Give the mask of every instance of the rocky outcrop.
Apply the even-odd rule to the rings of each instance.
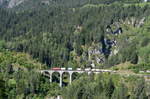
[[[0,5],[3,4],[4,1],[2,0],[0,0]]]
[[[138,28],[141,27],[144,23],[146,18],[144,17],[140,19],[138,19],[134,17],[130,18],[128,18],[124,21],[122,21],[122,23],[131,25]]]
[[[13,7],[17,6],[25,1],[26,0],[10,0],[10,2],[9,2],[7,7],[9,8],[13,8]]]
[[[33,0],[0,0],[0,6],[3,6],[7,8],[13,8],[22,4],[26,2],[28,3],[26,4],[31,3],[31,2],[29,2]],[[39,2],[41,2],[41,4],[48,5],[49,5],[51,0],[37,0],[38,3]],[[36,0],[32,2],[34,3],[37,3],[35,2]],[[29,5],[30,5],[31,4],[29,4]]]
[[[2,6],[8,8],[12,8],[16,6],[17,6],[25,1],[26,0],[0,0],[0,6]]]
[[[4,6],[6,2],[5,0],[0,0],[0,6]]]
[[[3,6],[7,8],[13,8],[22,4],[27,1],[31,1],[32,0],[0,0],[0,6]],[[40,0],[38,1],[42,3],[40,4],[44,4],[49,5],[50,4],[50,0]],[[31,2],[27,2],[29,3]],[[33,0],[33,2],[34,2],[34,1]]]

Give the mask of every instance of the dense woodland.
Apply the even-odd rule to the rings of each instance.
[[[30,54],[35,58],[38,58],[41,62],[45,63],[50,66],[59,66],[61,67],[76,63],[73,57],[81,57],[85,53],[85,59],[80,59],[81,62],[86,59],[88,53],[84,51],[83,46],[88,48],[93,42],[97,44],[101,43],[102,38],[106,36],[106,27],[114,22],[118,22],[120,19],[124,20],[128,18],[135,17],[137,20],[149,15],[149,6],[143,6],[145,7],[137,6],[124,6],[119,4],[113,4],[108,6],[90,7],[84,7],[73,9],[55,7],[49,8],[43,8],[35,10],[27,11],[19,13],[15,13],[10,11],[6,11],[3,9],[0,10],[1,12],[0,16],[1,28],[0,32],[1,36],[1,39],[7,42],[6,48],[17,51],[22,52],[26,52]],[[129,62],[132,58],[130,60],[130,56],[126,56]],[[134,52],[131,48],[131,52],[127,49],[129,54],[130,53]],[[132,43],[130,47],[136,47]],[[135,41],[136,45],[139,41]],[[123,55],[119,58],[124,58]],[[123,41],[118,43],[124,43]],[[73,56],[72,53],[76,53]],[[125,53],[120,53],[121,55]],[[125,58],[121,60],[126,60]],[[121,63],[120,61],[117,63]],[[137,63],[139,62],[134,62]]]
[[[76,74],[76,78],[72,85],[65,87],[67,84],[67,78],[63,82],[64,88],[59,88],[57,83],[49,83],[49,79],[36,72],[42,69],[48,69],[52,67],[71,67],[75,69],[79,67],[83,68],[90,67],[92,62],[97,66],[94,68],[112,68],[118,71],[118,67],[114,66],[128,62],[130,67],[126,68],[136,73],[142,70],[145,71],[150,69],[149,65],[150,63],[150,15],[150,3],[142,3],[142,0],[68,0],[59,0],[51,1],[50,4],[41,3],[40,1],[34,2],[36,0],[30,0],[19,6],[9,9],[5,8],[8,2],[5,2],[6,5],[0,7],[0,99],[32,99],[44,99],[47,97],[53,97],[60,95],[65,99],[83,99],[148,99],[150,96],[150,85],[142,78],[134,76],[111,75],[106,73],[94,76],[87,77],[86,74],[82,75]],[[54,75],[54,82],[59,82],[58,75]],[[117,42],[113,46],[110,44],[112,39]],[[94,52],[89,52],[94,50],[98,50],[99,54],[95,54]],[[121,30],[121,34],[117,34],[118,28]],[[97,64],[97,58],[101,60],[101,62]],[[108,40],[108,43],[104,42]]]

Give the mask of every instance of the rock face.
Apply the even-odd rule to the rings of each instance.
[[[3,3],[3,0],[0,0],[0,4]]]
[[[26,1],[32,1],[30,0],[0,0],[0,6],[2,6],[6,8],[12,8],[24,3]],[[41,1],[42,1],[43,0],[41,0]]]
[[[11,8],[13,8],[22,4],[27,4],[24,6],[26,6],[30,5],[35,6],[35,5],[40,3],[44,5],[49,5],[51,1],[52,2],[54,1],[50,0],[0,0],[0,7]]]
[[[26,0],[10,0],[7,7],[10,8],[12,8],[24,2]]]
[[[2,5],[4,1],[5,0],[0,0],[0,5]]]

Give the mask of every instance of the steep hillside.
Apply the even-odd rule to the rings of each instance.
[[[83,99],[145,99],[149,99],[150,95],[149,75],[150,65],[150,9],[150,2],[140,3],[144,0],[70,0],[0,0],[0,74],[0,99],[45,99],[54,97],[61,95],[65,99]],[[72,85],[66,86],[68,82],[68,76],[64,72],[63,88],[58,88],[59,76],[60,75],[54,74],[52,79],[55,83],[49,83],[49,79],[39,73],[39,70],[52,68],[53,67],[69,67],[75,69],[81,69],[90,68],[94,69],[103,68],[118,70],[117,72],[96,74],[87,75],[86,73],[81,75],[75,75],[77,79],[73,81]],[[142,77],[146,75],[146,81]]]
[[[57,66],[61,67],[66,66],[66,67],[71,66],[74,68],[78,67],[88,67],[92,64],[98,68],[104,68],[108,67],[124,62],[128,61],[134,64],[141,63],[146,58],[142,56],[141,52],[147,49],[149,44],[147,41],[149,32],[148,29],[144,32],[146,37],[144,38],[140,38],[142,28],[143,29],[147,27],[143,24],[147,21],[148,23],[149,19],[149,5],[145,5],[141,7],[141,5],[127,5],[122,6],[122,4],[116,3],[116,4],[97,6],[81,7],[73,9],[69,9],[65,7],[61,9],[56,7],[47,8],[41,8],[34,10],[27,11],[19,13],[9,12],[2,9],[0,10],[1,24],[0,38],[6,41],[6,48],[13,50],[26,52],[30,54],[35,58],[37,58],[42,62],[47,64],[51,66]],[[146,46],[144,45],[140,45],[142,42],[146,42]],[[143,39],[143,41],[139,40]],[[146,47],[143,49],[141,48]]]

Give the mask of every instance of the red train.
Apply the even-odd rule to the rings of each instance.
[[[59,70],[65,71],[66,70],[72,71],[74,69],[70,68],[64,68],[54,67],[50,70],[56,70],[54,71]]]
[[[55,67],[50,70],[61,70],[61,68],[57,67]]]

